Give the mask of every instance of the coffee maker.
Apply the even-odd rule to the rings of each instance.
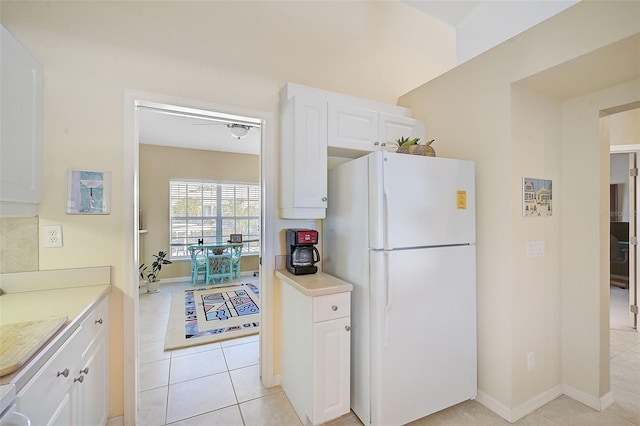
[[[286,264],[287,269],[295,275],[299,275],[312,274],[316,273],[318,269],[314,264],[320,261],[320,257],[319,252],[315,246],[318,242],[318,231],[310,229],[286,229],[286,247],[287,251]]]

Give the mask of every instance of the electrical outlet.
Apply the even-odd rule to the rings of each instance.
[[[43,247],[63,247],[62,233],[62,229],[61,225],[55,225],[51,226],[43,226]]]
[[[534,352],[531,352],[527,353],[527,372],[531,372],[532,371],[535,369],[535,354]]]

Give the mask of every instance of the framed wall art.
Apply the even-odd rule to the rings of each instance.
[[[110,214],[110,189],[111,173],[102,171],[74,170],[69,170],[67,178],[67,191],[66,214]]]
[[[229,242],[232,243],[242,243],[242,234],[230,234],[230,237]]]
[[[524,217],[529,217],[552,216],[552,181],[550,180],[524,177],[522,180],[522,192],[523,202],[522,213]]]

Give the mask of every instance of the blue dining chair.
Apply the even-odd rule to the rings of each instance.
[[[199,275],[202,271],[206,283],[207,261],[207,257],[205,253],[204,248],[199,248],[191,250],[192,270],[192,278],[191,276],[192,285],[195,286]]]

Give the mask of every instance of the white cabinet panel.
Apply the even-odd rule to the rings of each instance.
[[[108,412],[108,320],[108,298],[104,298],[98,306],[88,313],[84,321],[62,346],[17,394],[17,410],[29,417],[32,425],[99,426],[106,424]]]
[[[33,57],[2,25],[0,29],[1,54],[0,68],[0,200],[16,203],[40,203],[42,194],[42,120],[43,98],[43,69]]]
[[[327,201],[327,102],[313,97],[296,96],[287,102],[282,111],[281,166],[281,217],[293,219],[324,219]]]
[[[374,110],[357,107],[337,102],[329,102],[328,109],[328,145],[331,153],[336,156],[349,155],[350,151],[356,151],[369,152],[377,149],[378,133],[378,112]]]
[[[402,137],[412,139],[418,136],[424,143],[425,133],[425,129],[424,122],[408,117],[399,116],[383,113],[379,113],[379,140],[384,149],[388,151],[395,152],[396,148],[396,140]]]
[[[281,385],[297,414],[304,424],[310,423],[315,425],[324,423],[348,413],[350,409],[350,316],[348,307],[350,303],[350,292],[345,292],[313,297],[306,296],[288,284],[282,283],[282,352]],[[319,315],[317,310],[324,311]]]
[[[314,390],[315,399],[313,419],[315,423],[323,423],[341,416],[350,411],[350,317],[346,317],[317,323],[314,326],[314,370]]]

